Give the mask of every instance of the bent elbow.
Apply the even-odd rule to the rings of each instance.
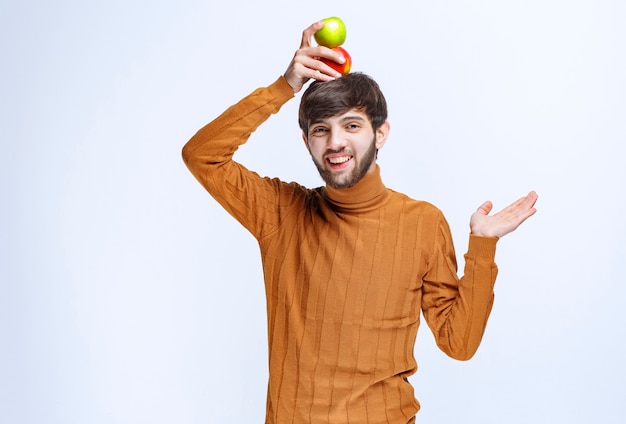
[[[453,359],[461,361],[468,361],[473,358],[477,350],[476,348],[476,350],[460,352],[452,352],[450,353],[446,352],[448,356],[452,358]]]
[[[461,361],[467,361],[473,358],[478,349],[480,342],[476,343],[450,343],[449,340],[447,344],[442,343],[438,343],[438,348],[442,351],[448,356],[453,359]]]
[[[190,162],[192,162],[193,157],[193,153],[189,143],[188,143],[183,146],[181,153],[182,159],[184,163],[185,163],[188,167]]]

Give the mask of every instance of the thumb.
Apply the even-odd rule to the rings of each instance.
[[[493,205],[491,201],[485,201],[477,210],[477,212],[479,212],[485,215],[488,215],[491,211],[493,207]]]

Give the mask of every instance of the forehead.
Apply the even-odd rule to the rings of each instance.
[[[326,124],[341,123],[346,121],[355,120],[369,122],[369,118],[366,113],[362,110],[358,108],[352,108],[346,112],[328,117],[325,117],[313,119],[310,120],[310,125],[321,123]]]

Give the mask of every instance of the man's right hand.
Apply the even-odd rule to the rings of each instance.
[[[311,39],[315,33],[324,26],[324,21],[318,21],[307,28],[303,31],[301,43],[286,71],[284,77],[296,93],[300,91],[309,79],[313,79],[323,81],[329,81],[342,76],[341,73],[337,72],[319,59],[323,57],[342,64],[345,60],[341,54],[323,46],[312,46]]]

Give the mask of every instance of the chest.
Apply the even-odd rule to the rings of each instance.
[[[340,321],[345,324],[353,320],[362,324],[387,322],[397,325],[399,320],[409,319],[414,320],[419,313],[422,277],[426,270],[429,253],[428,231],[420,215],[381,210],[376,213],[360,216],[333,214],[329,217],[322,215],[313,219],[303,215],[278,234],[273,241],[265,246],[264,263],[268,299],[298,305],[310,318]]]

